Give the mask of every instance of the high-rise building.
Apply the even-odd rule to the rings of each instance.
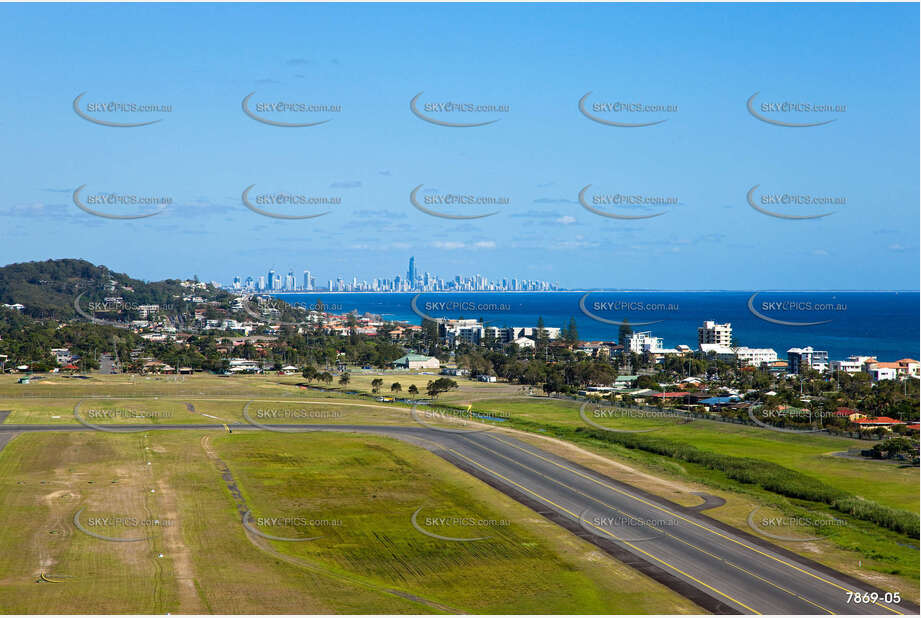
[[[648,352],[653,353],[663,349],[663,339],[660,337],[654,337],[650,331],[644,331],[642,332],[634,332],[627,338],[624,347],[632,353],[641,354]]]
[[[414,286],[416,279],[416,272],[415,265],[414,256],[411,256],[409,260],[409,265],[407,273],[407,279],[409,283],[411,288]]]
[[[718,324],[714,321],[705,321],[702,326],[698,328],[698,348],[703,344],[715,344],[727,347],[731,346],[732,334],[732,330],[731,323]]]
[[[309,270],[303,270],[303,291],[313,291],[313,281],[311,277],[311,274]]]
[[[274,270],[270,269],[268,272],[267,278],[268,290],[274,290],[275,288],[276,274]]]
[[[810,346],[802,348],[792,348],[787,351],[788,361],[788,373],[797,374],[803,373],[805,369],[811,369],[822,372],[828,370],[828,352],[815,350]]]

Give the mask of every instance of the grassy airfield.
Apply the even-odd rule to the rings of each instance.
[[[227,433],[219,429],[176,432],[22,434],[0,451],[0,611],[6,613],[159,612],[274,613],[463,612],[680,613],[699,611],[695,606],[423,450],[385,438],[346,434]],[[299,376],[169,377],[92,376],[86,380],[55,377],[18,385],[14,376],[0,376],[0,416],[8,412],[5,424],[77,424],[75,414],[91,424],[233,424],[237,423],[414,424],[408,405],[358,398],[349,391],[370,393],[373,374],[353,373],[350,385],[322,390],[301,388]],[[764,518],[801,513],[805,505],[726,480],[702,467],[603,442],[549,440],[555,428],[585,427],[577,403],[529,396],[517,385],[478,383],[459,377],[460,388],[438,397],[440,403],[499,413],[510,420],[492,423],[498,432],[529,427],[515,436],[684,505],[699,504],[698,490],[722,497],[727,503],[706,513],[748,532],[746,518],[756,506]],[[614,429],[656,429],[653,434],[717,452],[780,464],[881,504],[918,512],[918,470],[834,455],[863,442],[817,435],[792,435],[719,422],[595,417],[593,421]],[[917,601],[918,543],[864,522],[850,521],[826,540],[775,543]],[[507,520],[510,525],[489,532],[490,542],[448,542],[425,536],[412,527],[410,517],[422,505],[421,517],[449,516]],[[316,530],[277,522],[257,530],[277,537],[320,536],[312,542],[278,541],[246,531],[240,523],[242,503],[258,518],[339,521]],[[104,541],[78,531],[71,518],[83,507],[82,520],[97,523],[92,529],[112,538],[142,532],[143,541]],[[411,383],[422,392],[431,375],[383,375],[382,395],[390,397],[390,383],[400,381],[404,398]],[[175,521],[174,525],[112,525],[103,520],[119,515],[130,522]],[[466,537],[471,530],[443,528],[442,536]]]
[[[567,613],[696,612],[694,605],[429,453],[390,439],[346,434],[295,434],[170,431],[118,435],[90,432],[23,434],[4,448],[0,462],[0,611],[7,613],[337,613],[550,612]],[[444,541],[421,534],[410,521],[420,506],[427,517],[464,517],[507,524],[473,528],[461,526],[428,527],[447,537],[489,537],[475,542]],[[251,526],[271,538],[248,532],[241,524],[241,508],[251,510]],[[73,519],[78,512],[80,525],[98,538],[76,528]],[[313,541],[273,540],[307,538]]]

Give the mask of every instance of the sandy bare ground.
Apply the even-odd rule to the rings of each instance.
[[[163,528],[164,553],[172,562],[178,587],[179,613],[188,614],[199,614],[206,613],[206,608],[199,595],[195,585],[196,576],[190,550],[183,540],[181,530],[182,524],[177,503],[175,492],[163,478],[156,482],[160,502],[163,507],[162,517],[173,524]]]

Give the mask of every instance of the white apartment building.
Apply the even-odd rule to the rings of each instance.
[[[703,343],[699,345],[700,351],[706,354],[715,353],[718,359],[727,362],[733,362],[737,361],[743,366],[760,366],[765,363],[771,363],[778,359],[776,351],[770,348],[751,348],[742,346],[733,348],[724,345],[707,343]]]
[[[734,350],[728,346],[714,343],[699,343],[699,350],[706,355],[715,354],[719,360],[726,362],[733,362],[737,359]]]
[[[699,349],[703,350],[703,344],[714,344],[727,347],[731,344],[732,329],[731,323],[719,324],[714,321],[705,321],[701,327],[698,327],[698,345]]]
[[[498,343],[503,344],[517,342],[523,338],[537,339],[538,331],[537,327],[484,327],[477,319],[438,319],[439,337],[449,345],[453,346],[460,342],[477,345],[481,344],[486,336],[490,336]],[[554,327],[544,327],[544,332],[548,339],[559,339],[562,329]],[[528,345],[520,343],[518,345]]]
[[[883,366],[874,365],[867,369],[869,370],[866,372],[870,375],[873,382],[877,382],[883,380],[895,380],[898,376],[898,372],[896,368]]]
[[[509,330],[514,331],[516,335],[516,338],[521,337],[531,337],[536,339],[538,335],[538,329],[535,327],[510,327]],[[561,334],[561,328],[553,327],[544,327],[543,330],[548,339],[558,339]]]
[[[143,320],[149,317],[158,313],[161,307],[157,304],[152,304],[150,305],[139,305],[137,308],[138,313]]]
[[[480,344],[484,334],[484,327],[477,319],[437,319],[439,333],[439,337],[451,346],[455,346],[458,342],[462,342],[476,345]]]
[[[831,361],[829,367],[831,371],[848,373],[849,374],[859,373],[864,371],[866,363],[876,362],[876,357],[872,356],[865,356],[851,355],[845,360]]]
[[[484,331],[485,335],[490,336],[497,342],[502,344],[514,342],[517,339],[524,337],[537,338],[537,327],[486,327]],[[561,329],[554,327],[544,327],[544,331],[548,339],[556,339],[560,337]]]
[[[810,346],[802,348],[792,348],[787,351],[789,372],[795,374],[799,374],[803,372],[803,368],[809,368],[821,372],[827,371],[828,367],[828,352],[815,350]]]
[[[766,363],[774,362],[778,360],[777,354],[775,350],[770,348],[758,348],[738,347],[734,349],[735,354],[739,361],[744,366],[753,366],[758,367]]]
[[[653,337],[651,331],[644,331],[642,332],[634,332],[625,340],[625,349],[630,352],[635,354],[654,353],[661,351],[663,344],[663,339],[660,337]]]

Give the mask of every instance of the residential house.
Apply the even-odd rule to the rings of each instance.
[[[437,358],[413,353],[409,353],[391,363],[395,368],[408,369],[426,369],[430,368],[437,369],[441,366]]]

